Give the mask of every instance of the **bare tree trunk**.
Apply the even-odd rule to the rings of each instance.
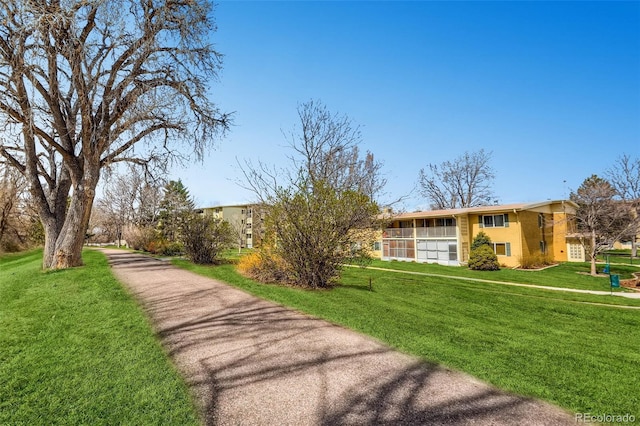
[[[597,275],[596,262],[596,252],[597,254],[596,245],[596,234],[594,230],[591,235],[591,246],[590,250],[591,256],[591,267],[590,272],[592,276],[596,276]]]
[[[47,227],[43,264],[44,269],[62,269],[82,265],[82,250],[89,221],[91,210],[95,195],[95,188],[97,184],[99,175],[98,168],[94,170],[88,166],[81,184],[74,187],[67,213],[63,223],[54,220],[52,225]],[[57,228],[61,231],[56,232]]]
[[[50,220],[49,223],[43,223],[45,234],[45,240],[43,256],[43,269],[50,269],[54,262],[54,255],[56,243],[62,227],[56,220]]]

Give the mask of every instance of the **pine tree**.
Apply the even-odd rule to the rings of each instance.
[[[160,211],[158,228],[165,239],[172,242],[177,242],[180,238],[182,229],[188,217],[194,211],[194,202],[187,189],[180,180],[176,181],[169,181],[163,189],[164,196],[160,204]]]

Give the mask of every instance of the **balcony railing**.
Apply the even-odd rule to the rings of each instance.
[[[386,228],[383,234],[383,238],[414,238],[413,228]]]
[[[415,234],[416,238],[433,238],[452,237],[456,237],[456,226],[441,226],[439,227],[421,227],[415,228]],[[386,228],[383,234],[383,238],[408,238],[406,239],[414,238],[414,228]]]
[[[416,228],[416,234],[417,238],[427,238],[450,237],[456,237],[456,226],[438,226],[436,227],[426,227]]]

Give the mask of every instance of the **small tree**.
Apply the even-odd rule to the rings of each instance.
[[[243,244],[246,240],[247,224],[245,215],[239,215],[241,216],[236,216],[226,222],[230,223],[229,224],[233,233],[235,241],[238,249],[238,253],[241,253]]]
[[[227,221],[218,221],[211,217],[193,214],[187,218],[182,229],[181,237],[185,252],[187,256],[193,263],[200,264],[212,264],[218,262],[220,254],[223,250],[232,246],[235,241],[233,230]]]
[[[330,286],[339,277],[342,264],[350,258],[370,255],[367,250],[373,242],[374,233],[358,232],[364,230],[379,229],[381,219],[375,198],[386,183],[380,176],[381,165],[375,161],[371,152],[361,157],[358,147],[361,138],[359,129],[353,126],[349,118],[332,114],[322,105],[312,101],[299,106],[298,110],[301,126],[301,133],[292,135],[290,145],[295,155],[291,156],[292,168],[285,170],[271,170],[262,164],[255,168],[248,162],[243,169],[246,179],[245,186],[253,190],[267,210],[265,221],[266,235],[261,247],[264,255],[255,259],[271,259],[270,264],[282,266],[284,274],[276,274],[276,279],[314,288]]]
[[[153,176],[140,168],[132,165],[128,165],[117,172],[113,171],[106,176],[102,197],[97,200],[93,209],[89,229],[97,232],[97,238],[104,242],[124,239],[130,247],[137,249],[145,249],[156,237],[156,228],[159,218],[160,205],[164,183],[161,179],[153,179]]]
[[[431,208],[436,209],[450,209],[472,207],[490,204],[494,197],[490,187],[495,176],[493,170],[490,166],[491,153],[482,150],[475,152],[467,152],[451,161],[446,161],[439,165],[429,164],[426,169],[421,169],[419,173],[419,183],[423,196],[430,200]]]
[[[338,191],[324,181],[315,181],[309,189],[305,187],[294,190],[282,190],[268,217],[267,226],[277,238],[276,247],[277,254],[291,266],[291,281],[315,288],[328,287],[339,278],[342,264],[351,259],[360,259],[368,257],[368,248],[372,242],[355,240],[354,231],[369,228],[378,211],[378,206],[366,196],[355,191]]]
[[[471,247],[470,255],[468,263],[468,268],[475,270],[500,270],[497,256],[492,249],[490,238],[483,232],[479,232],[472,242]]]
[[[592,175],[583,182],[576,192],[572,192],[570,198],[579,205],[576,215],[578,233],[581,243],[589,255],[591,264],[590,271],[592,275],[596,276],[596,259],[597,255],[616,241],[623,235],[629,232],[629,211],[614,199],[616,191],[610,183],[596,175]]]
[[[637,237],[640,232],[640,157],[633,158],[626,154],[618,158],[616,162],[607,172],[607,177],[612,186],[616,191],[618,196],[622,202],[620,207],[629,209],[629,217],[630,221],[627,235],[622,236],[631,240],[632,248],[631,257],[637,257]]]
[[[0,252],[5,251],[17,251],[25,248],[30,244],[29,232],[31,215],[28,207],[26,181],[20,173],[14,169],[6,166],[0,161]]]

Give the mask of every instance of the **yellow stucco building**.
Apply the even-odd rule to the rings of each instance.
[[[534,203],[526,203],[486,206],[469,208],[405,213],[391,217],[388,227],[383,230],[380,241],[376,244],[377,254],[384,260],[398,260],[437,263],[445,265],[461,265],[468,261],[471,243],[476,235],[481,231],[488,235],[500,264],[509,267],[517,267],[523,258],[541,254],[546,255],[554,261],[584,261],[584,251],[578,241],[570,239],[569,235],[573,229],[575,213],[578,206],[573,202],[566,200],[559,200]]]

